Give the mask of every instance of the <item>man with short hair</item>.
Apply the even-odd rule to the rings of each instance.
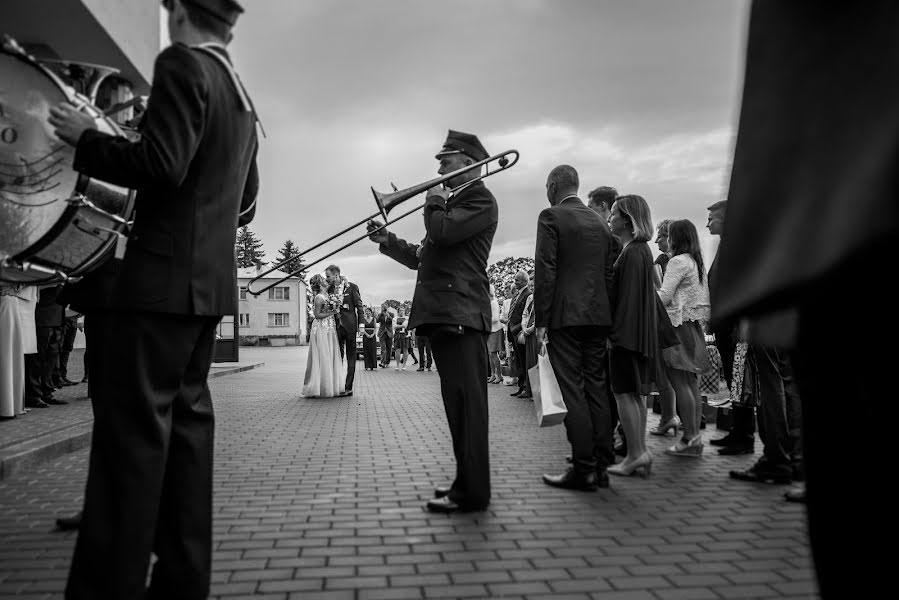
[[[339,265],[331,264],[325,270],[326,279],[329,285],[328,293],[339,295],[338,314],[334,316],[337,324],[337,335],[341,358],[345,357],[347,362],[347,372],[344,390],[340,392],[338,396],[352,396],[357,357],[356,352],[356,340],[359,324],[364,320],[363,307],[360,291],[357,285],[342,278]]]
[[[526,300],[531,295],[528,285],[529,278],[527,272],[520,269],[515,275],[514,282],[516,293],[510,305],[507,328],[508,339],[512,348],[514,362],[518,376],[518,389],[509,395],[516,397],[530,395],[526,363],[526,345],[519,342],[519,335],[522,330],[522,318]]]
[[[208,597],[211,575],[214,413],[208,381],[218,321],[238,308],[234,247],[237,228],[253,219],[258,186],[256,116],[248,96],[233,69],[226,47],[241,9],[235,0],[165,0],[171,45],[158,55],[140,139],[133,141],[96,131],[94,118],[64,102],[50,110],[50,122],[59,138],[75,147],[74,169],[86,175],[137,191],[134,221],[124,258],[114,283],[108,309],[90,316],[109,333],[98,348],[91,345],[90,374],[95,416],[84,510],[66,591],[66,598],[166,598],[199,599]],[[147,590],[151,553],[157,557]],[[92,365],[104,365],[99,377]]]
[[[610,392],[604,366],[607,361],[606,344],[612,322],[612,314],[608,293],[613,277],[613,237],[599,215],[584,205],[577,195],[579,180],[577,171],[569,165],[561,165],[551,170],[546,181],[546,195],[551,206],[543,210],[538,217],[535,262],[534,306],[537,344],[547,341],[549,357],[568,411],[564,421],[572,452],[572,467],[560,475],[543,475],[543,482],[554,487],[590,491],[610,485],[606,468],[614,463]]]
[[[442,148],[434,157],[441,162],[437,173],[444,175],[464,171],[448,179],[445,188],[432,188],[428,193],[424,210],[424,221],[427,234],[422,245],[411,244],[388,232],[376,221],[369,222],[370,238],[379,244],[380,252],[418,272],[409,326],[429,338],[439,374],[444,405],[451,434],[456,462],[456,476],[451,486],[438,486],[425,509],[436,512],[477,511],[487,508],[491,495],[488,434],[489,430],[487,392],[488,363],[486,342],[492,323],[487,271],[487,261],[498,222],[498,206],[494,197],[481,180],[480,168],[464,169],[490,156],[474,134],[450,130]]]

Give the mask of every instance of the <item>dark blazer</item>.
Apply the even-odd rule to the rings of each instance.
[[[613,237],[598,215],[576,198],[569,198],[540,212],[538,219],[536,242],[534,307],[537,326],[553,329],[576,326],[611,326],[612,318],[608,292],[613,279]]]
[[[340,308],[340,312],[336,315],[338,319],[338,323],[348,332],[355,333],[358,329],[358,325],[363,322],[364,318],[363,305],[360,292],[358,286],[352,282],[348,282],[346,286]]]
[[[520,290],[510,306],[510,310],[507,325],[508,332],[513,343],[517,343],[515,341],[522,328],[523,311],[526,304],[526,300],[532,294],[526,286]]]
[[[35,308],[35,324],[39,327],[62,327],[64,320],[64,306],[58,303],[58,298],[61,288],[58,284],[54,286],[46,287],[39,290],[39,296]]]
[[[486,269],[487,261],[498,222],[498,208],[495,198],[482,182],[478,180],[444,203],[438,197],[427,200],[424,210],[424,218],[427,234],[422,246],[410,244],[390,233],[387,242],[380,245],[381,252],[412,269],[418,269],[418,274],[408,328],[417,330],[423,335],[427,335],[428,325],[455,325],[486,332],[491,330],[492,318]]]
[[[111,300],[111,308],[179,314],[208,315],[234,314],[238,302],[234,248],[236,228],[251,221],[259,181],[255,163],[257,144],[254,112],[244,110],[227,69],[205,52],[176,43],[160,53],[155,62],[152,87],[141,129],[141,140],[133,142],[92,130],[84,132],[77,145],[73,168],[87,175],[137,190],[134,224]]]
[[[392,338],[394,334],[393,331],[393,321],[392,317],[388,312],[385,316],[383,313],[376,316],[376,321],[379,325],[378,334],[379,339],[385,337]]]

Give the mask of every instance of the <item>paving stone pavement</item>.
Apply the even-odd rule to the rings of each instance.
[[[562,471],[568,447],[563,426],[537,429],[531,402],[509,397],[510,387],[489,385],[493,503],[485,513],[437,515],[422,510],[435,484],[449,483],[455,470],[436,372],[357,369],[356,396],[338,399],[304,399],[300,395],[307,348],[241,348],[242,358],[266,363],[264,367],[211,380],[217,414],[212,598],[264,597],[273,599],[480,598],[667,600],[717,598],[817,598],[802,506],[782,501],[786,487],[729,481],[726,471],[751,465],[753,456],[721,457],[711,451],[698,460],[665,456],[661,451],[675,439],[647,437],[655,459],[651,478],[613,478],[611,488],[590,494],[548,488],[540,482],[541,473]],[[0,481],[0,597],[61,598],[76,534],[53,532],[54,519],[79,510],[86,474],[86,449]],[[705,431],[706,440],[722,434],[713,428]],[[650,427],[659,416],[650,414]]]

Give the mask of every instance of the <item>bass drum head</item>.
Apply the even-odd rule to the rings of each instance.
[[[23,57],[0,52],[0,183],[0,261],[21,254],[48,233],[60,219],[68,206],[66,200],[71,197],[78,180],[78,173],[72,169],[74,149],[56,138],[48,119],[50,108],[68,99],[60,84],[44,69]]]

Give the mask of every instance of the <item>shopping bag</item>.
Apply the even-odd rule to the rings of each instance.
[[[567,408],[563,400],[561,391],[547,352],[547,342],[543,342],[538,353],[536,366],[530,368],[528,372],[537,420],[538,427],[548,427],[562,423],[567,413]]]

